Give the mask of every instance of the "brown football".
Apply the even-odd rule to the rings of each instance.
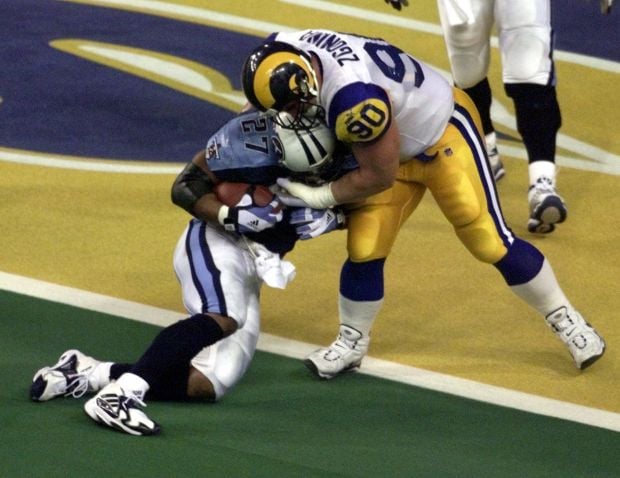
[[[259,206],[267,206],[274,198],[274,194],[266,186],[258,185],[252,185],[247,183],[229,182],[221,182],[215,186],[214,191],[218,199],[224,204],[230,207],[232,207],[238,204],[244,194],[250,193],[255,204]]]

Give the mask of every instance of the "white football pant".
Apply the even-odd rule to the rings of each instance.
[[[490,57],[490,39],[494,23],[498,34],[504,83],[526,83],[548,85],[553,66],[550,56],[551,48],[550,0],[437,0],[442,26],[455,84],[461,88],[473,87],[487,76]]]
[[[254,261],[243,240],[213,225],[193,219],[179,239],[174,254],[173,265],[181,286],[184,305],[190,315],[212,312],[230,317],[238,322],[239,328],[235,333],[202,350],[192,359],[191,364],[212,382],[218,400],[237,384],[248,368],[256,349],[260,327],[259,295],[261,282],[257,275]]]

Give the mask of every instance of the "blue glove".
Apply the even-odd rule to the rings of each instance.
[[[292,211],[290,220],[290,224],[295,225],[296,232],[300,239],[305,240],[314,238],[337,229],[342,229],[345,225],[345,216],[340,208],[319,209],[315,209],[307,208],[297,208]]]
[[[385,4],[386,3],[390,4],[393,8],[399,11],[401,10],[402,6],[408,6],[409,3],[408,0],[385,0]]]
[[[241,234],[261,231],[272,227],[277,223],[282,220],[283,216],[282,207],[275,197],[267,206],[259,206],[255,204],[249,194],[244,194],[238,204],[233,207],[222,206],[218,214],[218,219],[227,231],[236,232]]]

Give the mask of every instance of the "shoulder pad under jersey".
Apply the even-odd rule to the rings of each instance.
[[[206,148],[206,162],[208,167],[218,179],[225,181],[271,184],[282,174],[279,162],[282,156],[282,147],[271,120],[260,112],[252,111],[235,117],[228,122],[209,138]]]
[[[389,97],[383,88],[373,84],[357,82],[344,87],[336,93],[329,107],[329,124],[333,125],[337,138],[346,143],[353,143],[374,141],[383,135],[391,123],[391,107]]]

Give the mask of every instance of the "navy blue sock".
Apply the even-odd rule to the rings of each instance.
[[[353,262],[348,259],[343,265],[340,276],[340,293],[345,297],[351,300],[360,301],[374,301],[382,299],[384,295],[384,278],[383,271],[385,258],[364,262]]]
[[[545,258],[539,250],[529,243],[516,237],[514,243],[509,247],[508,252],[503,258],[494,265],[501,273],[509,286],[517,285],[527,283],[536,276],[542,267]]]
[[[139,376],[145,380],[150,386],[149,397],[168,400],[187,399],[187,387],[190,363],[191,359],[202,349],[217,342],[223,338],[223,331],[217,322],[208,315],[199,314],[175,323],[160,332],[143,355],[131,368],[129,372]]]
[[[114,363],[111,367],[109,376],[110,380],[115,380],[119,378],[124,372],[129,372],[133,365],[129,363]]]

